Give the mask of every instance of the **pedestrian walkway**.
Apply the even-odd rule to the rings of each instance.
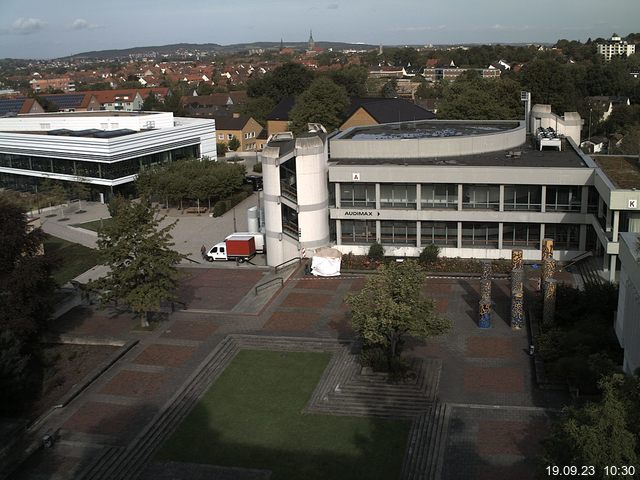
[[[93,383],[77,399],[51,416],[43,427],[51,431],[60,430],[60,440],[53,449],[40,451],[14,478],[84,478],[89,479],[150,478],[159,465],[150,463],[156,450],[172,432],[241,348],[295,349],[329,351],[334,354],[307,407],[308,413],[320,410],[323,414],[372,415],[412,418],[404,464],[402,479],[533,478],[532,460],[539,439],[547,430],[552,412],[560,405],[533,385],[526,330],[512,331],[509,325],[509,281],[494,280],[492,327],[486,330],[477,328],[479,280],[430,278],[423,291],[435,300],[438,311],[453,320],[453,330],[447,335],[424,342],[408,341],[404,352],[414,359],[415,382],[397,386],[386,384],[377,376],[362,373],[350,349],[353,336],[344,295],[362,289],[366,276],[344,276],[331,279],[304,277],[299,267],[279,285],[256,296],[254,287],[270,275],[260,269],[192,269],[180,295],[186,306],[174,312],[152,332],[137,331],[126,317],[114,324],[97,312],[59,324],[73,333],[135,338],[139,343]],[[188,478],[198,467],[172,465],[173,478]],[[252,478],[248,472],[235,472],[239,478]]]

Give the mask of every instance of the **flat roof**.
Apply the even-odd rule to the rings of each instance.
[[[18,115],[18,118],[45,118],[54,116],[59,117],[71,117],[78,116],[83,117],[87,116],[98,117],[131,117],[153,115],[161,114],[166,112],[133,111],[117,111],[102,110],[98,111],[86,111],[64,112],[54,112]]]
[[[562,151],[546,148],[541,151],[537,148],[535,138],[528,137],[527,142],[516,148],[508,150],[500,150],[479,154],[442,157],[404,158],[337,158],[331,157],[330,162],[335,165],[419,165],[432,166],[436,165],[449,166],[524,167],[534,167],[589,168],[582,158],[573,148],[566,139],[562,139]]]
[[[360,127],[356,127],[339,138],[358,141],[436,138],[482,135],[504,132],[518,128],[521,124],[517,121],[498,122],[486,121],[456,121],[452,122],[434,120],[407,122]]]
[[[639,160],[637,156],[605,156],[591,155],[596,164],[603,170],[609,180],[613,183],[616,188],[623,189],[640,189],[640,171]]]

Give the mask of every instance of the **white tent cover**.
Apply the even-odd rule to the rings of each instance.
[[[311,272],[314,276],[331,277],[340,275],[341,261],[342,253],[338,250],[333,248],[324,247],[316,250],[312,258]]]

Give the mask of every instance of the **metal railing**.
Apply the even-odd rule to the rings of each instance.
[[[278,265],[274,268],[274,273],[276,274],[280,271],[296,263],[299,265],[301,261],[301,257],[294,257]]]
[[[256,286],[254,289],[255,295],[257,296],[260,289],[266,288],[278,282],[280,283],[279,287],[282,287],[284,282],[282,277],[277,277],[268,281]]]
[[[562,267],[563,270],[565,270],[569,267],[574,265],[583,260],[594,255],[592,251],[587,251],[571,259],[567,264]]]

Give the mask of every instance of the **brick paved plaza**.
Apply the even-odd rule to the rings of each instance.
[[[60,429],[60,439],[54,448],[36,454],[15,478],[78,478],[98,461],[106,465],[144,432],[167,407],[174,396],[188,386],[191,378],[210,360],[209,356],[229,334],[240,333],[277,338],[281,336],[330,340],[350,340],[353,334],[349,324],[349,311],[343,300],[346,294],[360,290],[367,278],[360,276],[345,276],[329,279],[304,277],[299,268],[280,290],[273,289],[262,297],[255,297],[254,286],[265,280],[266,270],[239,267],[190,269],[179,294],[186,310],[177,310],[150,332],[135,331],[136,320],[128,315],[88,307],[76,308],[55,326],[60,333],[115,338],[139,342],[73,401],[47,420],[50,430]],[[438,310],[453,321],[453,330],[445,336],[425,342],[408,341],[405,353],[441,365],[434,401],[447,406],[440,439],[439,478],[448,480],[465,479],[532,479],[532,459],[549,424],[548,408],[558,406],[554,399],[534,388],[526,330],[513,332],[508,325],[508,281],[493,281],[494,311],[492,329],[478,329],[476,315],[479,296],[479,281],[475,279],[430,278],[425,285],[424,293],[435,300]],[[259,299],[260,305],[254,312],[244,305],[255,305]]]

